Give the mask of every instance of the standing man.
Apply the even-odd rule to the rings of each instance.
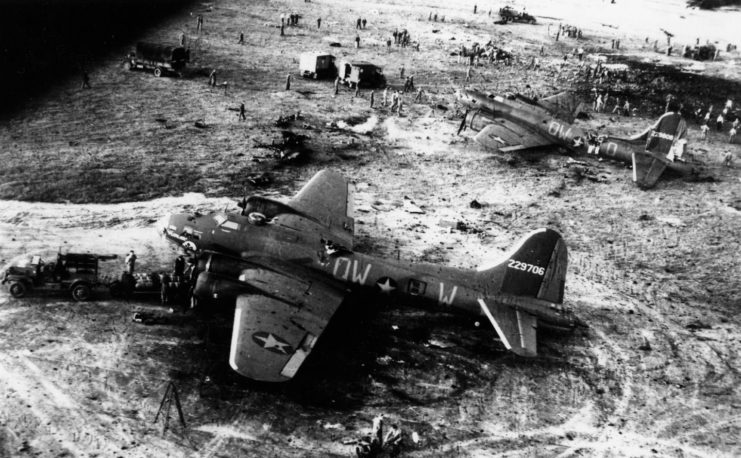
[[[404,78],[405,69],[403,65],[402,66],[400,70],[400,78]]]
[[[176,281],[182,282],[184,277],[185,267],[185,260],[183,255],[179,255],[176,259],[174,265],[174,276]],[[244,104],[241,105],[244,106]]]
[[[387,86],[384,88],[383,95],[382,103],[383,107],[386,107],[388,102],[388,86]]]
[[[401,94],[398,99],[397,110],[397,116],[401,116],[403,101],[403,97],[402,99]]]
[[[81,89],[90,88],[91,88],[89,75],[87,71],[83,71]]]
[[[239,37],[238,44],[244,44],[244,33],[242,32],[240,32]]]
[[[125,268],[127,273],[131,275],[134,273],[135,265],[137,257],[134,252],[135,251],[131,250],[125,259]]]
[[[216,69],[213,69],[209,76],[209,85],[212,86],[216,86]]]
[[[356,23],[356,30],[359,30],[361,28],[361,24],[362,22],[361,18],[357,18]]]
[[[337,77],[336,77],[334,85],[334,94],[335,96],[338,95],[339,89],[340,80],[339,76]]]
[[[357,50],[359,47],[360,39],[359,35],[356,35],[355,40],[355,44]]]
[[[722,113],[720,113],[716,119],[716,127],[718,132],[722,131],[724,122],[724,119]]]
[[[320,29],[321,25],[321,17],[319,18],[317,18],[317,29]]]
[[[359,97],[359,84],[356,83],[355,88],[354,97]]]
[[[477,6],[476,4],[474,5],[473,14],[475,14],[477,13]]]
[[[423,92],[422,88],[419,88],[415,97],[414,102],[421,102]]]
[[[372,109],[374,106],[374,90],[371,90],[370,95],[370,108]]]
[[[386,43],[387,47],[387,51],[390,52],[391,44],[391,39],[387,39]]]
[[[291,74],[289,73],[286,78],[285,90],[290,90],[291,80]]]
[[[245,105],[243,101],[240,105],[239,110],[239,120],[242,121],[246,121],[246,114]]]
[[[200,32],[202,31],[203,23],[203,16],[199,14],[197,17],[197,31]]]

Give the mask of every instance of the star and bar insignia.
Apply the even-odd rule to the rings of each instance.
[[[253,341],[260,346],[265,349],[272,352],[286,355],[294,352],[291,345],[283,339],[271,333],[263,332],[257,332],[252,335]]]

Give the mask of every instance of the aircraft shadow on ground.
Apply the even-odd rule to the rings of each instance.
[[[0,115],[10,115],[25,104],[32,97],[45,91],[66,78],[76,75],[81,80],[82,71],[89,71],[95,62],[122,45],[134,40],[148,29],[182,9],[200,6],[191,0],[108,0],[104,1],[86,0],[53,1],[33,0],[10,0],[3,3],[3,24],[0,28],[0,69],[0,100],[4,101],[0,111]]]

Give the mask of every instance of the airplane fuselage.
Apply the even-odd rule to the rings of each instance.
[[[544,325],[561,328],[572,328],[574,323],[571,313],[561,305],[532,298],[525,299],[498,291],[491,287],[491,279],[472,269],[461,269],[428,264],[421,264],[380,258],[357,252],[335,245],[323,225],[301,215],[280,215],[269,222],[254,223],[249,217],[234,213],[215,213],[188,219],[182,214],[182,225],[175,224],[165,229],[165,235],[172,242],[202,251],[210,251],[243,260],[244,266],[236,269],[261,268],[279,260],[282,265],[290,264],[301,273],[301,278],[332,282],[345,288],[373,290],[380,294],[401,295],[426,303],[459,310],[476,315],[482,314],[480,300],[522,309],[539,317]],[[251,276],[234,273],[233,277],[253,289],[262,289],[263,282],[250,281]],[[538,275],[537,269],[531,275]],[[528,266],[515,266],[521,269]]]
[[[550,139],[553,143],[563,146],[578,154],[589,155],[595,155],[608,159],[620,161],[632,165],[634,151],[639,150],[643,151],[642,145],[635,144],[622,139],[608,137],[595,144],[590,142],[588,132],[581,128],[553,116],[544,108],[515,100],[510,100],[500,96],[488,97],[480,93],[472,91],[466,91],[461,101],[469,107],[480,111],[471,114],[468,123],[473,130],[480,130],[502,118],[520,126],[525,126],[543,137]],[[692,173],[693,167],[685,163],[670,162],[665,165],[673,171],[683,174]]]

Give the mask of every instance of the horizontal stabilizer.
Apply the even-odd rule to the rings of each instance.
[[[633,168],[633,181],[640,187],[645,189],[653,187],[661,176],[667,167],[668,160],[666,159],[657,157],[647,152],[634,152],[632,156]]]
[[[478,300],[481,307],[482,311],[490,321],[495,329],[500,339],[507,349],[512,351],[519,356],[532,357],[537,355],[537,318],[531,314],[511,307],[497,307],[490,309],[482,298]]]

